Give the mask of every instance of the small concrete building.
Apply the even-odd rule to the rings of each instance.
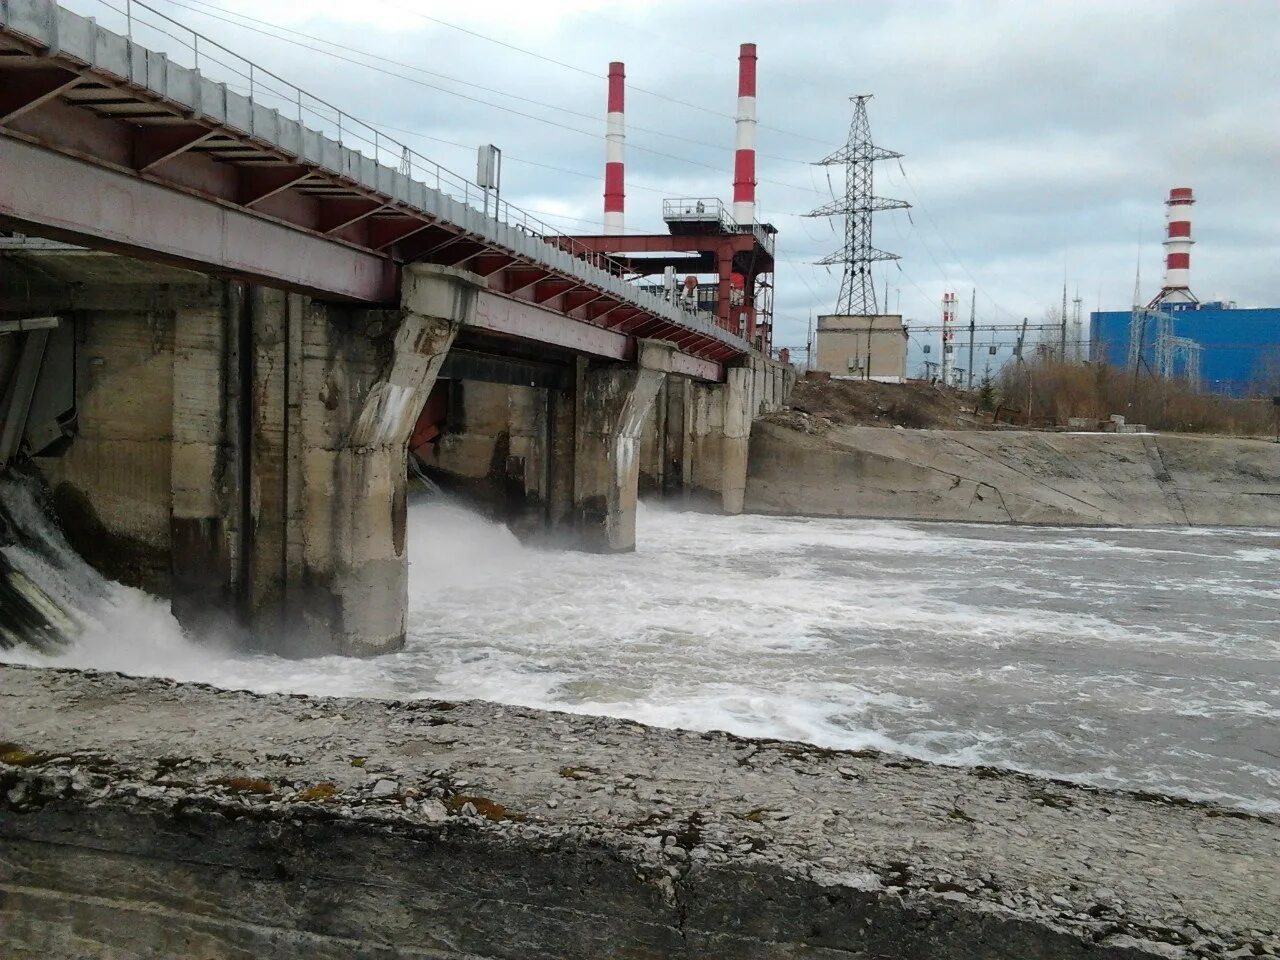
[[[905,381],[907,340],[901,314],[889,315],[823,315],[818,318],[816,345],[816,369],[837,376],[899,383]]]

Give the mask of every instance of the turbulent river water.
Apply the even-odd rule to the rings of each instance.
[[[9,661],[121,670],[258,690],[383,697],[473,698],[623,717],[660,725],[797,739],[829,747],[886,749],[946,763],[1000,765],[1097,784],[1208,799],[1257,810],[1280,811],[1280,533],[1237,530],[1100,530],[699,515],[642,509],[638,553],[613,557],[524,549],[506,530],[452,505],[435,501],[411,505],[409,642],[402,653],[362,661],[334,657],[295,662],[225,650],[183,635],[162,602],[133,589],[97,583],[84,568],[58,573],[24,546],[3,548],[11,564],[41,583],[59,578],[81,624],[78,640],[54,655],[0,650]]]

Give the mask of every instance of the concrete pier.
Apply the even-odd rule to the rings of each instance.
[[[793,368],[761,356],[752,356],[747,362],[727,370],[724,384],[671,379],[664,385],[646,425],[641,452],[641,491],[681,506],[733,515],[744,511],[750,440],[754,419],[780,409],[786,402],[796,379]]]
[[[641,449],[641,435],[659,389],[670,371],[672,348],[654,342],[642,341],[637,366],[581,366],[578,371],[575,416],[575,463],[573,509],[579,544],[585,549],[608,553],[635,550],[635,531]]]
[[[631,723],[478,703],[388,702],[252,695],[162,681],[0,666],[0,954],[13,958],[204,957],[597,960],[602,957],[899,960],[1092,960],[1267,957],[1280,954],[1280,827],[1275,818],[1155,796],[1103,791],[993,770],[937,767],[873,751],[839,752],[802,744],[654,729]]]

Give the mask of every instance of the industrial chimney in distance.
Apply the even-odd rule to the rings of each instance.
[[[733,218],[740,225],[752,225],[755,221],[756,156],[755,151],[757,118],[756,93],[757,52],[755,43],[745,43],[740,45],[738,95],[736,117],[736,144],[733,191]]]
[[[1163,287],[1149,306],[1155,306],[1168,303],[1199,303],[1189,286],[1190,251],[1194,241],[1192,237],[1192,206],[1194,202],[1193,190],[1188,187],[1171,188],[1167,204],[1167,235],[1164,243],[1166,259]]]
[[[625,201],[624,168],[625,127],[624,114],[624,88],[625,76],[624,63],[613,62],[609,65],[606,128],[606,154],[604,200],[604,234],[617,237],[624,233],[624,209]]]

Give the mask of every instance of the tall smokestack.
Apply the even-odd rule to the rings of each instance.
[[[1190,250],[1194,242],[1192,238],[1192,206],[1195,202],[1192,189],[1188,187],[1176,187],[1171,190],[1166,204],[1167,234],[1164,244],[1166,252],[1166,261],[1163,287],[1155,301],[1159,303],[1198,303],[1189,286]]]
[[[755,151],[757,118],[756,103],[756,81],[757,61],[756,44],[745,43],[740,46],[738,95],[736,118],[736,145],[733,193],[733,217],[740,224],[753,224],[755,219],[756,156]]]
[[[625,76],[624,63],[612,62],[609,67],[606,130],[606,151],[604,205],[604,229],[606,235],[615,236],[624,234],[624,207],[625,203],[624,170],[625,125],[624,116],[624,84]]]

